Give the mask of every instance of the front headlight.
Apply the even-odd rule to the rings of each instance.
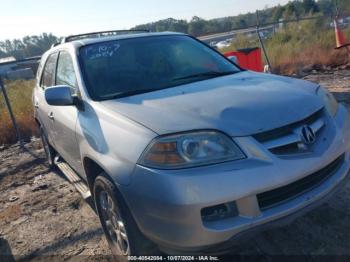
[[[219,132],[211,131],[200,131],[196,132],[186,133],[161,137],[152,142],[146,149],[139,160],[139,164],[149,167],[163,169],[173,169],[198,166],[213,164],[246,158],[244,154],[234,142],[231,138]]]
[[[338,103],[335,98],[329,91],[324,88],[320,86],[317,91],[317,94],[323,101],[327,110],[332,117],[333,117],[336,115],[338,108]]]

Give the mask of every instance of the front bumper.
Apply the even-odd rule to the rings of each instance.
[[[195,253],[225,246],[231,240],[264,224],[276,224],[278,220],[289,217],[318,204],[332,192],[345,183],[350,166],[350,128],[348,112],[341,105],[336,116],[326,127],[322,134],[319,146],[315,147],[312,153],[285,158],[281,158],[264,149],[252,137],[243,137],[235,140],[244,149],[248,157],[244,160],[212,166],[179,170],[156,170],[137,166],[132,177],[132,183],[126,187],[121,187],[122,192],[141,231],[151,240],[170,253]],[[334,173],[324,181],[303,194],[298,195],[270,208],[260,209],[257,199],[257,194],[284,186],[316,172],[335,160],[344,153],[344,160]],[[204,208],[234,201],[238,208],[238,216],[210,222],[203,222],[200,211]]]

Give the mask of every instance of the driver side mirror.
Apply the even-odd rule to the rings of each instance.
[[[45,98],[47,102],[49,105],[58,106],[68,106],[75,105],[75,97],[72,95],[71,88],[67,86],[62,85],[60,86],[55,86],[45,89]]]

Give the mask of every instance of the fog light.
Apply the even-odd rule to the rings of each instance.
[[[231,202],[223,204],[222,204],[201,209],[201,216],[203,221],[205,222],[216,221],[234,217],[239,215],[238,214],[238,210],[235,202]]]

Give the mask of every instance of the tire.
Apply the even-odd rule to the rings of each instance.
[[[157,250],[154,244],[145,237],[140,231],[119,191],[117,189],[115,185],[105,173],[101,173],[95,180],[93,189],[95,205],[105,234],[115,260],[118,261],[128,261],[128,256],[152,255],[157,253]]]
[[[45,153],[47,163],[50,169],[51,169],[55,167],[54,160],[56,154],[55,151],[51,145],[49,144],[47,136],[45,133],[44,129],[41,126],[40,129],[40,133],[41,139]]]

